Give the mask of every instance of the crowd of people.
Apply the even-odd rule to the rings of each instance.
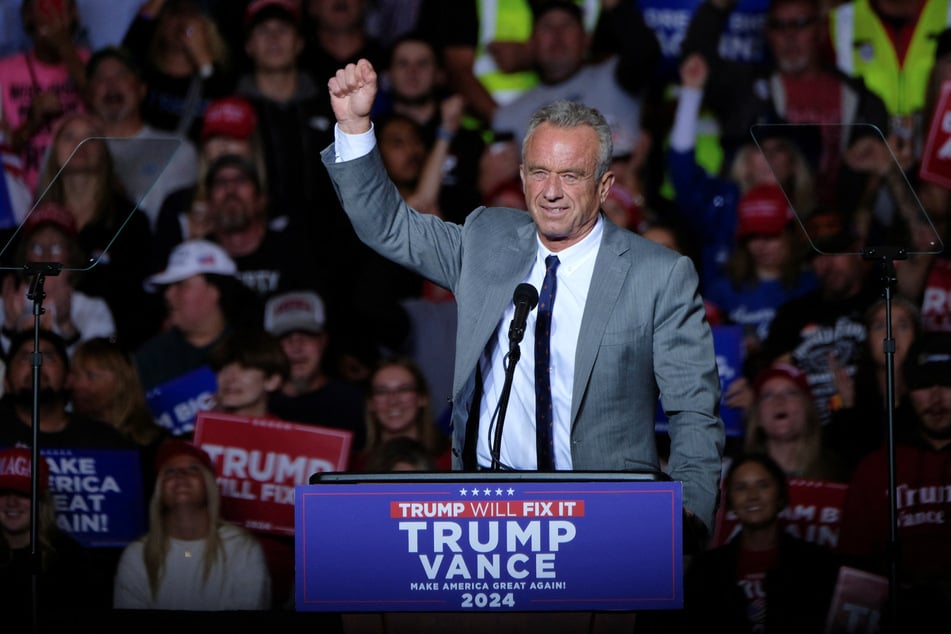
[[[741,346],[721,402],[742,420],[722,449],[721,505],[742,525],[732,538],[686,561],[684,619],[648,625],[672,632],[718,621],[739,632],[813,631],[826,617],[837,570],[846,565],[887,577],[900,556],[900,600],[921,622],[951,605],[951,499],[951,260],[945,252],[951,203],[951,179],[936,165],[940,123],[951,109],[951,4],[946,0],[697,0],[682,10],[635,0],[526,0],[519,2],[412,0],[124,0],[105,17],[79,0],[20,0],[0,11],[0,127],[0,254],[3,372],[0,430],[0,592],[24,606],[29,570],[23,524],[30,493],[21,468],[35,436],[41,448],[132,449],[140,453],[147,533],[124,548],[87,551],[56,530],[45,484],[40,499],[43,593],[82,573],[100,593],[88,603],[126,609],[293,610],[292,540],[253,532],[223,519],[214,463],[182,429],[164,424],[147,395],[209,369],[217,386],[206,410],[345,430],[352,435],[350,471],[451,470],[454,460],[452,412],[458,298],[440,282],[393,261],[414,256],[391,238],[392,260],[371,249],[320,153],[334,142],[339,113],[328,83],[340,68],[366,59],[376,71],[371,130],[386,174],[411,209],[457,226],[489,223],[480,207],[530,210],[522,142],[538,109],[563,100],[595,108],[610,127],[612,181],[600,204],[605,220],[690,258],[709,326],[740,331]],[[780,520],[796,480],[847,484],[838,544],[819,546],[785,533]],[[900,551],[889,543],[888,451],[896,447]],[[37,276],[28,262],[58,263],[40,299],[28,295]],[[33,367],[34,328],[38,328],[42,365]]]

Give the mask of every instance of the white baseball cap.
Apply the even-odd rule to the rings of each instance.
[[[275,295],[268,300],[265,307],[265,329],[275,336],[280,337],[291,332],[299,331],[313,333],[320,333],[324,330],[325,318],[325,311],[323,302],[317,293],[310,291],[295,291]]]
[[[170,254],[167,266],[165,270],[146,279],[146,284],[151,287],[171,284],[199,274],[213,274],[233,276],[237,273],[237,268],[234,262],[221,246],[205,240],[188,240],[177,245]]]

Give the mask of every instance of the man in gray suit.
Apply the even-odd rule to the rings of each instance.
[[[535,326],[539,310],[529,314],[523,342],[514,345],[508,335],[515,310],[512,291],[522,282],[541,289],[548,256],[557,255],[548,369],[538,373],[540,383],[550,382],[552,460],[548,469],[599,471],[661,470],[653,429],[658,395],[669,419],[671,445],[667,473],[683,483],[683,501],[690,523],[713,527],[725,430],[718,414],[720,391],[711,332],[705,318],[696,272],[690,260],[620,228],[605,219],[599,208],[615,178],[609,170],[611,151],[610,129],[597,110],[563,101],[535,112],[524,141],[520,172],[529,212],[494,207],[476,209],[461,226],[409,208],[388,179],[374,141],[369,113],[377,90],[377,74],[366,59],[339,70],[328,83],[337,124],[334,144],[321,155],[359,238],[379,253],[452,291],[459,306],[452,402],[454,468],[537,469],[536,453]],[[496,407],[504,393],[511,352],[518,344],[527,352],[514,367],[501,444],[495,443]]]

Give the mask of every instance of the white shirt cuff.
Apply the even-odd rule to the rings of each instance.
[[[348,134],[341,131],[338,124],[335,124],[334,131],[335,162],[342,162],[351,160],[362,157],[368,154],[376,146],[374,127],[372,122],[369,130],[363,133],[357,134]]]

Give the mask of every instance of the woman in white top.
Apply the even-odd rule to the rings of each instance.
[[[143,537],[127,546],[120,559],[114,584],[114,607],[118,609],[155,609],[221,611],[246,610],[265,610],[270,608],[270,579],[262,548],[250,532],[220,519],[220,497],[211,460],[204,451],[183,440],[171,439],[163,443],[157,454],[157,478],[149,509],[150,529]]]

